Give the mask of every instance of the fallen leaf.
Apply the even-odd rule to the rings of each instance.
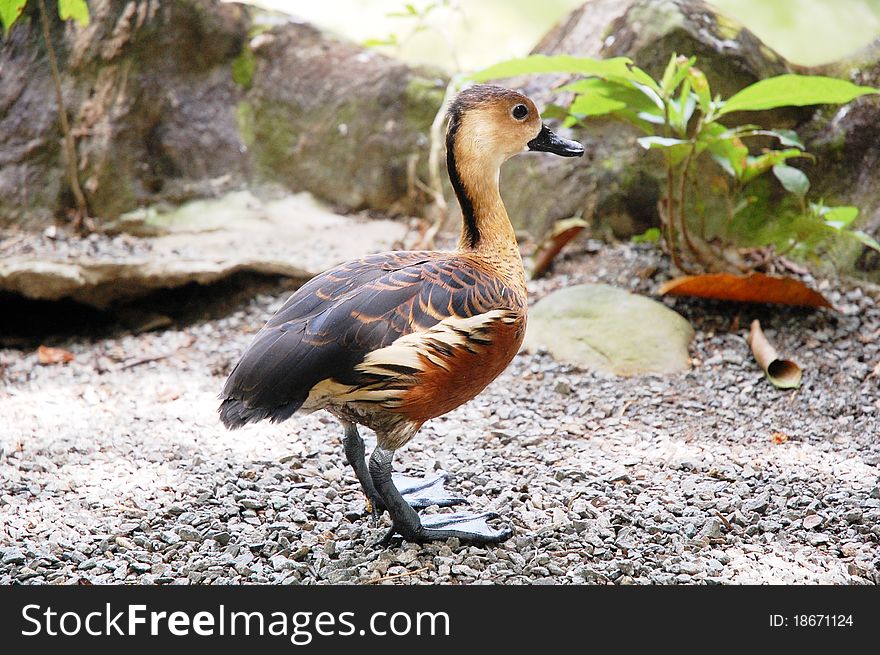
[[[548,269],[553,260],[563,248],[589,225],[579,217],[573,217],[556,221],[549,233],[542,240],[536,248],[534,256],[534,262],[531,274],[532,279],[537,279]]]
[[[44,365],[49,365],[66,363],[74,360],[74,355],[69,351],[59,348],[49,347],[41,345],[38,349],[37,355],[39,364]]]
[[[793,361],[780,359],[777,352],[766,338],[757,319],[751,322],[750,332],[747,340],[757,362],[764,372],[768,380],[775,386],[779,388],[798,388],[801,382],[802,372],[799,366]]]
[[[770,435],[774,444],[781,444],[785,443],[789,440],[789,436],[783,432],[775,431]]]
[[[781,304],[800,306],[833,308],[830,302],[821,294],[793,278],[770,276],[760,273],[752,273],[748,275],[738,275],[726,273],[711,274],[679,277],[664,283],[659,290],[660,295],[671,295],[690,296],[744,302]]]
[[[180,390],[168,387],[167,387],[159,390],[156,396],[156,400],[161,403],[170,402],[179,399],[181,395]]]

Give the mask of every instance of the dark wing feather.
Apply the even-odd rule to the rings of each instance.
[[[521,308],[522,301],[499,281],[461,256],[423,252],[398,252],[373,256],[345,264],[314,278],[294,293],[256,336],[227,380],[222,394],[221,419],[227,427],[233,428],[266,418],[276,421],[285,420],[298,410],[315,384],[329,378],[348,384],[363,384],[355,368],[369,352],[388,345],[404,334],[428,329],[449,316],[468,317],[499,308]]]

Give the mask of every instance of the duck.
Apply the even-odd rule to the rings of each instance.
[[[445,475],[421,478],[393,474],[393,454],[408,443],[428,420],[445,415],[478,395],[509,365],[521,346],[527,321],[527,294],[524,269],[515,233],[500,193],[500,168],[506,160],[525,151],[539,151],[570,158],[583,155],[583,145],[555,134],[543,123],[535,102],[517,90],[479,83],[459,92],[447,109],[446,158],[448,174],[462,214],[459,244],[453,251],[394,251],[371,255],[342,264],[311,279],[292,294],[252,340],[229,375],[221,392],[220,421],[231,430],[262,420],[282,422],[297,414],[326,410],[341,423],[343,452],[366,496],[368,509],[377,520],[385,510],[393,523],[381,543],[388,544],[396,534],[413,543],[452,538],[475,544],[500,543],[514,534],[510,525],[492,526],[496,512],[419,514],[428,506],[448,507],[465,502],[444,489]],[[367,461],[358,425],[376,432],[376,445]]]

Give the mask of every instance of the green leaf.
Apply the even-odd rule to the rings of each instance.
[[[784,129],[776,129],[772,130],[764,130],[763,132],[770,136],[775,136],[779,140],[781,145],[791,147],[796,147],[804,151],[805,147],[798,134],[794,130]]]
[[[635,112],[629,109],[622,109],[614,112],[614,117],[632,125],[647,135],[655,135],[655,129],[653,125],[662,125],[664,121],[662,116],[658,116],[644,112]]]
[[[671,97],[676,89],[686,77],[690,68],[696,63],[696,57],[687,58],[673,54],[665,72],[661,84],[661,93],[666,97]]]
[[[393,33],[384,39],[378,38],[374,38],[368,39],[363,42],[363,47],[368,48],[386,46],[397,46],[399,43],[397,36]]]
[[[858,230],[847,233],[852,236],[858,240],[863,244],[879,252],[880,252],[880,244],[874,239],[862,231],[861,230]]]
[[[820,104],[840,104],[849,102],[857,97],[867,94],[880,93],[880,89],[864,86],[859,86],[845,80],[827,77],[788,74],[762,80],[743,89],[730,98],[719,111],[719,115],[740,111],[766,110],[784,106],[804,106]]]
[[[741,175],[741,168],[734,166],[734,160],[723,155],[717,154],[713,152],[711,155],[714,161],[727,173],[732,177],[737,178]]]
[[[794,157],[801,157],[805,156],[803,152],[797,149],[788,149],[784,150],[773,150],[765,153],[759,156],[751,156],[747,157],[745,166],[740,179],[745,183],[764,173],[773,167],[784,162],[788,159]]]
[[[27,0],[0,0],[0,21],[2,21],[4,28],[7,32],[19,18],[25,7]]]
[[[709,114],[712,108],[712,102],[711,93],[708,81],[704,73],[697,68],[692,67],[687,71],[687,76],[691,84],[692,89],[696,95],[700,109],[703,115]]]
[[[647,229],[643,234],[635,235],[630,239],[634,243],[658,243],[660,239],[661,235],[659,228],[654,227]]]
[[[785,146],[794,147],[804,150],[805,146],[795,131],[785,129],[769,130],[761,129],[753,125],[741,126],[728,131],[728,133],[744,138],[754,136],[770,136],[778,139],[781,145]]]
[[[803,199],[809,190],[810,184],[809,180],[805,173],[798,169],[784,164],[777,164],[772,167],[772,172],[786,190]]]
[[[705,144],[712,157],[728,174],[737,179],[741,177],[746,165],[747,158],[749,153],[748,149],[742,142],[734,130],[729,130],[719,123],[712,123],[705,125],[700,135],[698,143]]]
[[[566,118],[569,112],[563,107],[553,103],[551,103],[546,105],[541,113],[542,118],[562,120]]]
[[[692,146],[691,142],[687,140],[666,137],[654,136],[637,138],[637,143],[646,149],[661,149],[669,162],[673,165],[680,163],[686,157]]]
[[[645,91],[652,95],[653,92],[633,83],[624,83],[597,78],[587,78],[562,87],[559,91],[571,91],[582,95],[575,99],[570,109],[571,113],[577,115],[598,115],[625,108],[637,112],[653,113],[659,117],[661,110],[650,95],[646,95]],[[602,112],[594,111],[580,111],[584,107],[588,107],[590,102],[595,102],[598,108],[599,97],[608,101],[606,105],[610,108],[613,100],[618,106]],[[581,100],[588,97],[589,100]]]
[[[660,82],[660,87],[665,93],[670,94],[673,87],[670,86],[674,75],[676,71],[676,66],[677,54],[673,52],[664,71],[663,75]]]
[[[696,105],[696,101],[691,98],[691,83],[686,77],[681,85],[678,99],[669,99],[666,104],[669,123],[678,135],[682,136],[686,135],[687,125]]]
[[[570,114],[578,118],[589,116],[599,116],[608,114],[626,107],[626,103],[616,99],[607,97],[603,95],[586,93],[576,97],[569,109]]]
[[[637,141],[642,147],[647,149],[656,148],[667,148],[682,145],[688,145],[691,143],[687,140],[667,137],[655,136],[637,138]]]
[[[838,231],[843,230],[853,223],[859,213],[859,208],[852,206],[841,206],[837,207],[823,207],[821,215],[826,225]]]
[[[628,78],[635,84],[641,85],[650,89],[657,95],[657,100],[659,101],[660,88],[656,81],[646,72],[642,69],[634,65],[630,67]]]
[[[683,136],[687,134],[687,128],[697,104],[696,96],[688,91],[687,97],[682,97],[677,100],[671,100],[668,102],[670,121],[673,127],[679,135]],[[682,88],[689,87],[689,83],[686,83]]]
[[[58,0],[58,7],[59,15],[62,20],[74,19],[82,27],[88,26],[90,19],[88,7],[85,0]]]
[[[476,82],[480,82],[528,74],[549,73],[572,73],[587,76],[604,77],[615,76],[627,79],[633,78],[633,74],[629,66],[632,62],[629,58],[621,57],[606,59],[581,58],[568,55],[547,56],[543,55],[532,55],[527,57],[508,60],[470,74],[469,78]]]

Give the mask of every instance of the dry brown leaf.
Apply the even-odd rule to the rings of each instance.
[[[781,444],[785,443],[789,440],[789,436],[782,432],[778,431],[774,431],[771,435],[772,440],[774,444]]]
[[[573,217],[566,219],[562,219],[555,222],[549,234],[544,237],[536,249],[534,257],[534,262],[531,274],[532,279],[537,279],[548,269],[553,260],[563,248],[589,225],[582,218]]]
[[[834,307],[823,295],[793,278],[770,276],[760,273],[752,273],[748,275],[738,275],[726,273],[711,274],[679,277],[664,283],[659,290],[660,295],[677,295],[756,303],[767,303],[814,307]]]
[[[777,352],[769,342],[763,332],[759,320],[752,320],[748,341],[754,355],[755,359],[764,372],[766,377],[773,385],[779,388],[798,388],[801,382],[802,372],[799,366],[793,361],[780,359]]]
[[[41,345],[38,349],[37,355],[39,364],[44,365],[50,365],[66,363],[74,360],[74,355],[69,351],[59,348],[45,346]]]
[[[180,398],[181,392],[177,389],[166,387],[159,390],[156,396],[156,400],[161,403],[171,402]]]

